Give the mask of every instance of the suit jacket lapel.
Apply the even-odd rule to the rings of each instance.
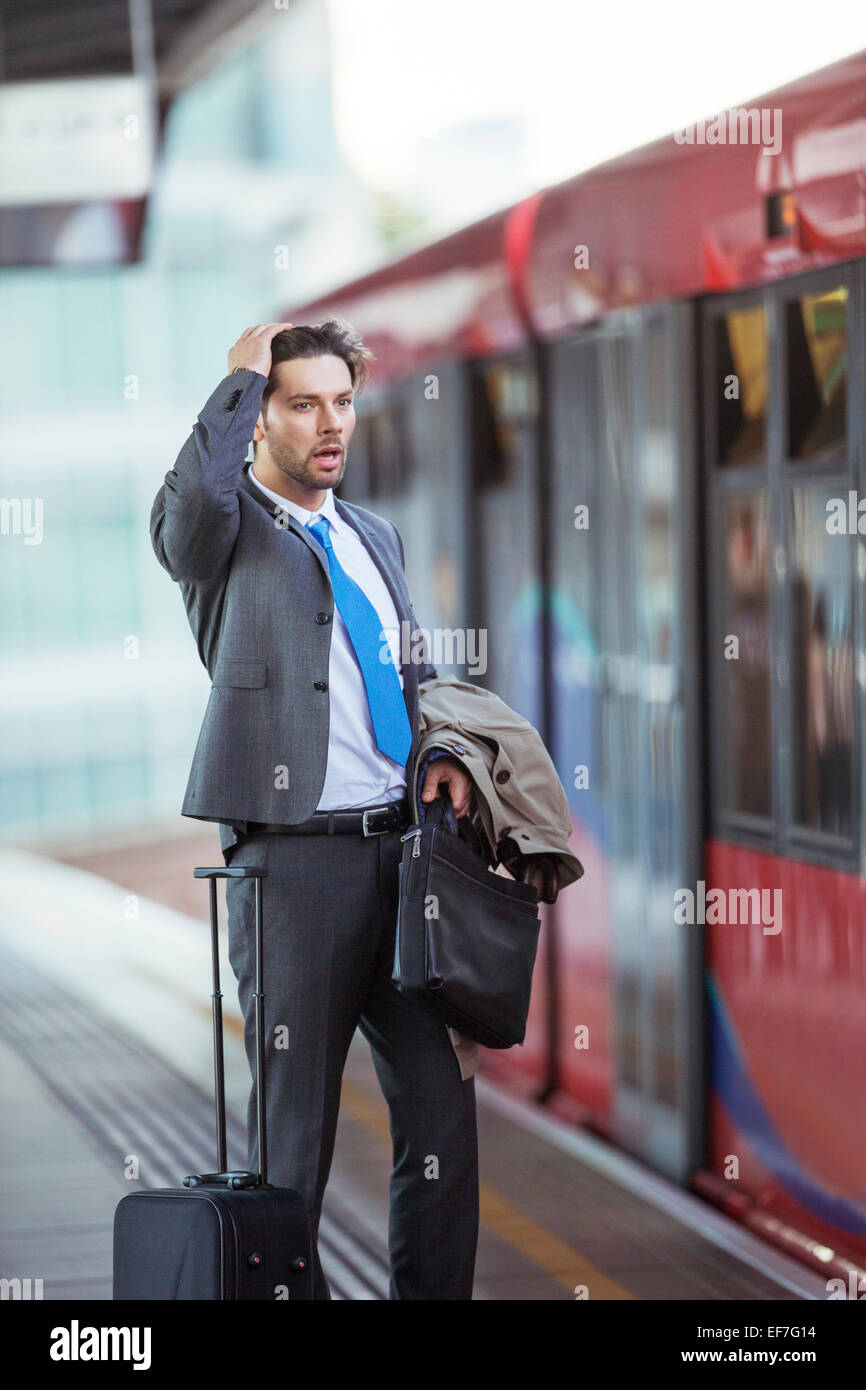
[[[246,463],[239,479],[239,484],[275,519],[278,514],[282,516],[284,524],[301,538],[316,557],[330,585],[330,572],[324,550],[303,524],[291,513],[286,509],[282,509],[262,492],[248,477],[248,470],[251,465]]]

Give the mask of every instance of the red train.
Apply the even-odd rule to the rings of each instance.
[[[375,384],[362,398],[342,495],[391,517],[402,531],[418,620],[431,630],[487,629],[487,669],[473,668],[458,647],[433,654],[439,669],[491,687],[542,730],[570,796],[574,846],[587,872],[547,914],[525,1047],[484,1057],[486,1073],[609,1137],[677,1181],[693,1186],[828,1273],[866,1264],[866,980],[864,790],[866,503],[866,347],[866,54],[862,54],[536,195],[283,316],[296,323],[342,314],[356,325],[379,358]]]

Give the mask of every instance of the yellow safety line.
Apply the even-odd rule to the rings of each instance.
[[[617,1300],[632,1300],[634,1295],[599,1269],[571,1246],[516,1209],[491,1184],[481,1181],[479,1185],[480,1223],[499,1238],[512,1246],[573,1294],[577,1286],[585,1286],[590,1299]],[[346,1105],[356,1120],[391,1147],[391,1137],[385,1102],[371,1098],[362,1088],[343,1078],[341,1103]]]

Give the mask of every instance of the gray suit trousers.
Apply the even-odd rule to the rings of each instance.
[[[314,1297],[331,1298],[316,1247],[321,1205],[331,1166],[345,1057],[357,1026],[369,1043],[379,1083],[388,1106],[393,1147],[389,1227],[390,1299],[471,1300],[478,1229],[478,1167],[474,1077],[464,1081],[444,1023],[400,994],[391,982],[398,899],[398,870],[402,849],[399,830],[375,836],[250,834],[223,852],[226,863],[262,865],[265,1017],[266,1094],[269,1182],[300,1191],[310,1212],[314,1241]],[[254,886],[252,880],[228,880],[229,958],[237,978],[251,1075],[255,1064],[254,998],[255,980]],[[248,1108],[249,1168],[258,1167],[254,1086]]]

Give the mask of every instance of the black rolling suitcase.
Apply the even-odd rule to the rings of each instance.
[[[182,1188],[145,1190],[124,1196],[115,1210],[113,1289],[114,1300],[312,1300],[311,1236],[307,1212],[301,1196],[292,1190],[271,1187],[267,1181],[263,995],[262,883],[264,868],[239,866],[226,868],[195,868],[195,878],[209,878],[213,977],[213,1012],[218,1172],[184,1177]],[[253,877],[255,881],[256,979],[256,1078],[259,1173],[226,1171],[226,1144],[222,1014],[218,954],[216,879]]]

